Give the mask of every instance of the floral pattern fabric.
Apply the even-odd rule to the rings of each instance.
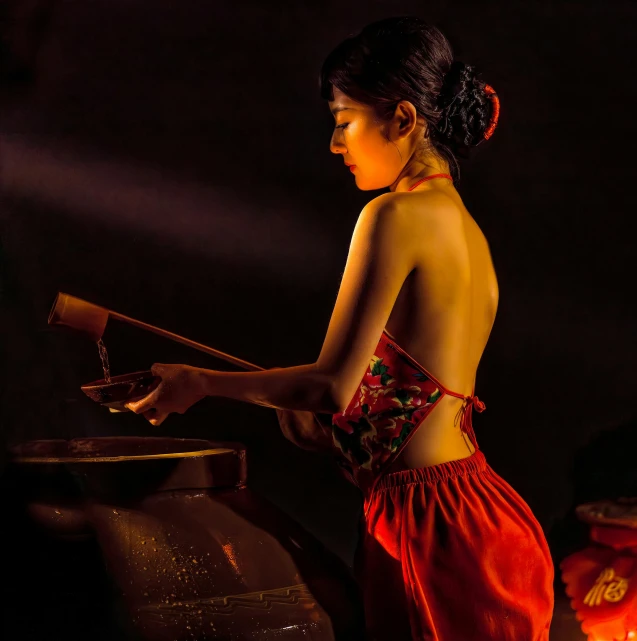
[[[332,416],[332,431],[333,443],[338,453],[338,462],[347,477],[364,491],[371,487],[383,468],[397,456],[418,427],[446,392],[445,388],[427,373],[383,332],[377,347],[357,391],[345,411]]]

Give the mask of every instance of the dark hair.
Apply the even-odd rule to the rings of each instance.
[[[460,177],[457,157],[468,158],[469,150],[482,142],[491,117],[492,104],[485,90],[485,83],[479,80],[475,67],[454,60],[450,43],[437,28],[416,17],[394,17],[368,24],[358,35],[349,37],[334,49],[324,61],[320,75],[320,90],[322,99],[333,100],[333,86],[354,100],[372,106],[380,119],[387,120],[393,115],[398,102],[405,99],[414,105],[418,114],[424,117],[428,125],[428,138],[435,154],[448,162],[454,181]]]

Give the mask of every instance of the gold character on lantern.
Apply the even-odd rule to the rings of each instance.
[[[584,599],[584,603],[590,607],[602,605],[602,601],[614,603],[621,601],[628,590],[629,580],[616,575],[614,569],[610,568],[606,568],[601,573],[593,586]]]

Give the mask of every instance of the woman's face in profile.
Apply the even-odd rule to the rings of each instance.
[[[350,169],[355,177],[357,187],[362,190],[373,190],[385,188],[393,183],[404,165],[396,147],[383,135],[392,123],[382,123],[377,117],[372,107],[353,100],[334,86],[334,100],[329,102],[329,107],[335,119],[335,126],[330,143],[330,152],[342,155],[345,163],[355,166]],[[346,166],[344,171],[351,171]]]

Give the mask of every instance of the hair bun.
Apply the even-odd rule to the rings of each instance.
[[[485,133],[490,126],[493,113],[493,101],[491,95],[485,91],[486,84],[481,80],[475,66],[454,60],[444,77],[438,100],[441,117],[435,132],[438,138],[451,145],[457,155],[466,157],[470,148],[479,145],[485,138]]]
[[[439,99],[439,103],[442,108],[447,106],[457,98],[466,95],[469,90],[473,87],[474,83],[477,79],[476,68],[461,61],[454,61],[443,78],[443,83],[440,92]]]

